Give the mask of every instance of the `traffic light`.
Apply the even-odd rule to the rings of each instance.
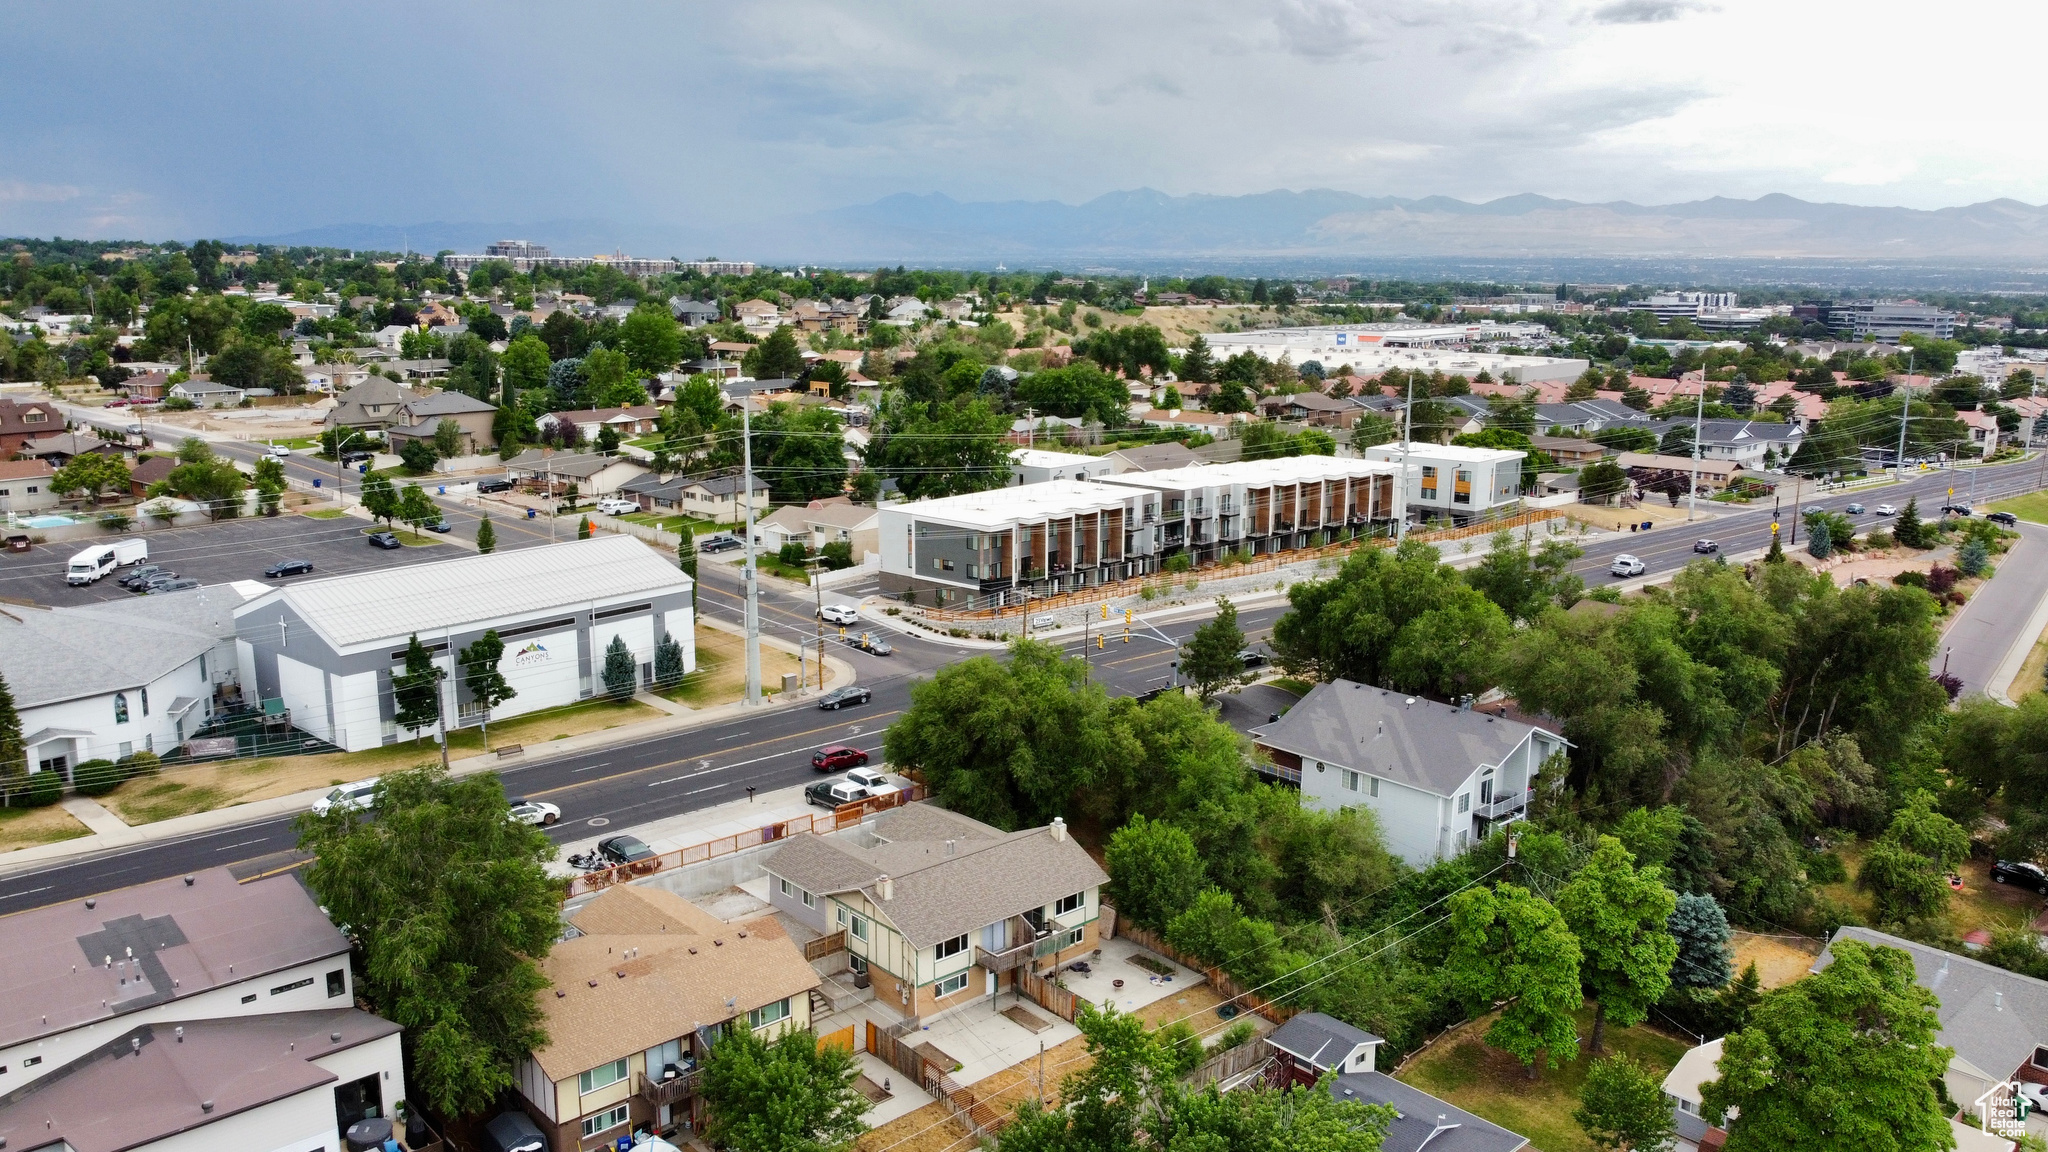
[[[1130,631],[1127,627],[1124,631],[1122,639],[1124,643],[1128,644],[1131,639],[1131,635]]]

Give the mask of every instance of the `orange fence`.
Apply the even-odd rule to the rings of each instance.
[[[829,813],[813,814],[775,822],[718,839],[663,853],[653,858],[582,874],[569,880],[566,897],[571,898],[602,890],[613,885],[699,863],[808,832],[824,833],[852,827],[873,813],[927,799],[926,786],[913,782],[910,786],[889,793],[838,807]]]

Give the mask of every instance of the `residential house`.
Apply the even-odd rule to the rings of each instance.
[[[1328,1077],[1328,1090],[1339,1100],[1392,1106],[1396,1115],[1386,1130],[1382,1148],[1408,1152],[1517,1152],[1530,1146],[1526,1138],[1376,1070],[1377,1053],[1383,1039],[1318,1011],[1294,1015],[1261,1042],[1273,1051],[1278,1081],[1287,1086],[1312,1087]]]
[[[1709,419],[1698,423],[1698,443],[1703,459],[1734,461],[1750,469],[1763,468],[1789,460],[1803,440],[1803,430],[1794,424],[1740,419]]]
[[[1245,413],[1222,414],[1190,409],[1169,410],[1153,408],[1145,411],[1133,410],[1130,415],[1131,420],[1154,428],[1185,429],[1207,433],[1220,439],[1234,436],[1236,426],[1250,419]]]
[[[23,444],[30,440],[63,431],[66,427],[66,421],[61,411],[55,404],[44,401],[21,402],[10,399],[0,399],[0,458],[10,458],[19,452]]]
[[[672,1133],[701,1127],[704,1112],[698,1086],[704,1059],[720,1041],[744,1029],[765,1040],[811,1026],[811,994],[822,980],[773,915],[729,925],[659,887],[627,884],[608,888],[567,916],[573,934],[555,944],[540,967],[551,985],[536,997],[548,1041],[519,1065],[516,1076],[520,1106],[549,1134],[549,1147],[567,1152],[644,1130]]]
[[[686,329],[695,329],[719,320],[719,311],[717,303],[691,300],[680,297],[671,297],[670,302],[671,311],[676,320]]]
[[[735,469],[702,476],[677,475],[664,479],[648,473],[622,484],[617,495],[637,501],[645,512],[681,515],[723,524],[744,520],[749,502],[757,515],[768,505],[770,489],[765,481],[755,476],[750,502],[741,496],[744,483],[740,470]]]
[[[398,1025],[355,1007],[349,941],[329,920],[295,874],[261,877],[219,866],[14,914],[0,940],[0,1063],[0,1147],[78,1152],[192,1152],[199,1149],[289,1149],[293,1152],[342,1152],[349,1124],[390,1114],[407,1093]]]
[[[747,332],[765,335],[783,323],[784,319],[778,305],[759,299],[754,299],[736,305],[734,311],[736,317]]]
[[[102,439],[97,435],[78,432],[62,432],[28,441],[21,445],[18,454],[28,458],[46,460],[59,469],[76,456],[87,454],[105,455],[119,459],[124,458],[128,451],[121,442]]]
[[[494,449],[497,445],[494,429],[498,410],[495,405],[460,392],[438,391],[404,402],[399,409],[403,424],[394,424],[385,430],[389,451],[397,452],[413,440],[433,442],[443,421],[453,421],[460,429],[460,445],[456,455],[472,455]]]
[[[807,506],[790,505],[775,509],[769,516],[756,522],[756,543],[770,550],[778,550],[789,542],[799,542],[814,553],[831,543],[849,544],[853,561],[860,562],[867,554],[879,552],[879,514],[877,508],[853,504],[843,498],[812,502]]]
[[[386,325],[371,335],[375,345],[395,351],[400,350],[404,337],[417,330],[412,325]]]
[[[1112,473],[1170,470],[1199,465],[1202,461],[1193,451],[1178,441],[1168,441],[1162,443],[1119,449],[1108,453],[1105,459],[1110,461]]]
[[[424,382],[444,380],[452,370],[452,362],[445,358],[399,359],[389,361],[386,368],[398,371],[407,381]]]
[[[1530,436],[1531,447],[1548,455],[1559,464],[1574,468],[1603,459],[1614,450],[1585,438],[1540,435]]]
[[[373,374],[371,366],[363,363],[323,363],[302,367],[301,373],[308,391],[325,393],[338,397],[368,380]]]
[[[1559,430],[1568,435],[1589,436],[1606,428],[1618,425],[1651,428],[1655,422],[1645,414],[1618,401],[1598,398],[1552,405],[1540,403],[1537,407],[1537,427],[1548,430]]]
[[[579,453],[548,448],[531,448],[506,463],[507,477],[545,495],[565,495],[570,485],[577,488],[579,496],[586,499],[613,495],[626,483],[649,472],[644,466],[626,458],[595,453]]]
[[[1343,399],[1336,399],[1317,391],[1304,391],[1281,396],[1266,397],[1259,402],[1258,409],[1262,415],[1325,427],[1349,427],[1361,413],[1361,409]]]
[[[1318,685],[1279,719],[1250,731],[1257,746],[1271,758],[1270,774],[1299,786],[1305,806],[1328,811],[1363,805],[1374,811],[1392,850],[1417,869],[1464,852],[1494,827],[1521,818],[1546,760],[1565,751],[1570,742],[1545,728],[1511,720],[1500,710],[1464,708],[1340,679]]]
[[[909,326],[929,318],[932,314],[932,309],[914,297],[897,297],[887,302],[882,323],[898,326]]]
[[[353,429],[366,432],[381,433],[394,426],[408,426],[414,422],[406,417],[405,406],[420,398],[415,391],[379,375],[373,375],[338,396],[334,407],[329,410],[324,419],[325,427]]]
[[[1626,472],[1637,487],[1647,489],[1678,481],[1681,494],[1696,476],[1699,490],[1718,493],[1746,475],[1742,464],[1729,460],[1695,459],[1689,456],[1636,453],[1619,453],[1614,463]]]
[[[603,427],[611,427],[624,441],[655,432],[660,412],[659,406],[650,403],[636,406],[555,412],[542,415],[535,421],[540,427],[559,429],[565,434],[572,429],[578,442],[594,442]]]
[[[819,837],[811,832],[790,838],[763,861],[773,907],[823,933],[842,931],[851,969],[868,975],[878,1002],[916,1020],[975,1002],[1015,984],[1017,972],[1048,973],[1097,946],[1101,887],[1109,878],[1056,817],[1050,826],[1008,833],[933,805],[915,804],[888,811],[852,836]]]
[[[1966,410],[1956,412],[1956,419],[1963,424],[1967,432],[1969,446],[1981,457],[1988,457],[1997,452],[2001,437],[2001,431],[1995,416],[1982,410]]]
[[[1083,423],[1078,419],[1041,415],[1032,418],[1021,417],[1013,420],[1005,437],[1006,442],[1025,447],[1034,447],[1040,443],[1078,443],[1084,434]]]
[[[1527,453],[1517,450],[1467,447],[1418,441],[1406,444],[1394,442],[1366,448],[1365,459],[1397,464],[1405,497],[1403,503],[1409,513],[1422,518],[1448,516],[1460,523],[1496,514],[1517,507],[1521,498],[1522,465]]]
[[[168,386],[168,373],[163,371],[151,371],[137,374],[128,378],[118,386],[118,390],[132,400],[160,401],[166,394]]]
[[[55,472],[51,462],[44,458],[12,461],[0,461],[0,519],[9,514],[37,512],[56,506],[58,496],[49,484]]]
[[[174,455],[142,456],[130,470],[131,482],[131,494],[138,499],[146,497],[151,487],[166,480],[169,474],[180,463]]]
[[[738,359],[706,358],[686,362],[680,366],[679,371],[686,376],[693,375],[707,375],[723,380],[736,379],[742,372],[742,364]]]

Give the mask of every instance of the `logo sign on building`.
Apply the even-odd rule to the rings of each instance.
[[[530,667],[546,664],[550,659],[550,653],[544,646],[536,642],[530,642],[513,654],[513,665],[517,668]]]
[[[1346,345],[1348,341],[1348,334],[1340,332],[1335,335],[1335,341],[1338,346]]]
[[[1995,1085],[1975,1101],[1979,1114],[1982,1131],[2016,1141],[2026,1133],[2026,1120],[2032,1109],[2032,1101],[2021,1094],[2019,1082],[2005,1081]]]

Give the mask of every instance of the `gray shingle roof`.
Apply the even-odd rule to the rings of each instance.
[[[1973,959],[1862,927],[1842,927],[1812,967],[1816,973],[1832,963],[1832,943],[1847,939],[1899,949],[1913,957],[1916,983],[1932,991],[1939,1000],[1940,1042],[1956,1051],[1956,1057],[1992,1078],[2003,1080],[2031,1058],[2036,1047],[2048,1045],[2048,983]]]
[[[1391,1104],[1399,1117],[1388,1127],[1381,1152],[1433,1152],[1514,1152],[1528,1146],[1527,1139],[1385,1074],[1374,1072],[1339,1076],[1330,1080],[1330,1092],[1340,1100],[1357,1100],[1370,1104]]]
[[[220,637],[215,614],[226,614],[243,601],[227,586],[214,586],[165,596],[111,601],[86,608],[37,608],[9,606],[0,609],[0,673],[12,689],[17,707],[28,707],[140,688],[207,652]],[[176,598],[177,606],[147,603]]]
[[[443,391],[406,403],[406,410],[418,421],[423,422],[426,417],[449,416],[468,413],[493,412],[497,410],[495,405],[460,392],[452,391]]]
[[[1267,1042],[1298,1058],[1319,1071],[1326,1071],[1337,1066],[1360,1044],[1382,1043],[1382,1038],[1320,1012],[1305,1012],[1291,1018],[1266,1038]]]
[[[1262,744],[1448,796],[1480,765],[1498,764],[1536,729],[1480,710],[1462,710],[1449,705],[1343,680],[1320,684],[1277,721],[1251,731]]]

